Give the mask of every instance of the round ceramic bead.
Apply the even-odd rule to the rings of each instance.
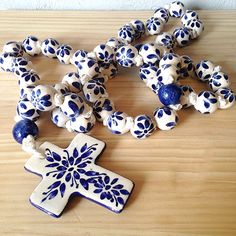
[[[213,92],[208,91],[204,91],[200,93],[199,93],[197,97],[197,99],[194,105],[195,109],[204,114],[207,114],[215,112],[217,110],[219,103],[216,96]]]
[[[68,64],[70,64],[70,60],[73,54],[72,51],[73,50],[71,46],[69,45],[62,45],[58,47],[56,51],[56,55],[58,59],[61,63]]]
[[[12,66],[12,70],[16,76],[20,76],[24,73],[31,70],[31,64],[28,60],[23,57],[16,57],[18,58],[14,58],[13,61]]]
[[[184,26],[186,26],[188,22],[189,21],[194,19],[198,19],[198,15],[196,11],[188,10],[187,9],[181,18],[181,21]]]
[[[37,85],[37,84],[40,79],[40,78],[37,73],[32,70],[28,71],[27,71],[21,74],[21,76],[19,78],[18,83],[20,86],[21,87],[25,87],[31,85]]]
[[[31,98],[32,90],[37,86],[35,85],[28,85],[30,86],[22,87],[20,90],[20,99],[26,99],[31,100]]]
[[[228,77],[229,76],[224,73],[220,71],[218,72],[214,72],[211,76],[209,80],[209,84],[210,88],[214,91],[218,90],[220,88],[226,88],[230,86],[230,82]]]
[[[179,56],[177,54],[171,53],[166,53],[161,59],[159,63],[159,67],[161,67],[163,65],[168,64],[173,65],[180,68],[181,64],[181,60]]]
[[[169,130],[174,128],[177,124],[178,120],[178,116],[175,110],[173,110],[167,107],[163,107],[161,108],[157,108],[154,113],[154,117],[157,124],[157,127],[162,130]]]
[[[25,39],[24,40],[22,44],[24,50],[28,55],[32,56],[39,55],[41,52],[41,43],[38,38],[37,38],[34,36],[29,36]]]
[[[31,101],[35,108],[41,111],[47,111],[51,110],[56,107],[55,106],[54,97],[56,93],[56,91],[53,87],[46,85],[38,85],[32,90]]]
[[[126,45],[128,46],[123,46],[118,49],[116,53],[116,60],[118,64],[124,67],[131,67],[136,64],[136,58],[138,55],[138,51],[135,47],[131,45]]]
[[[145,34],[145,24],[140,20],[132,20],[130,23],[133,27],[135,31],[135,39],[139,39],[141,37]]]
[[[67,116],[70,118],[79,116],[80,115],[84,112],[85,107],[83,99],[78,95],[74,93],[67,93],[69,94],[65,94],[63,103],[60,106],[61,111]]]
[[[150,64],[144,64],[140,67],[139,74],[140,78],[144,81],[143,82],[147,84],[147,82],[152,80],[157,77],[157,75],[158,67],[154,65]]]
[[[196,66],[195,72],[197,77],[202,81],[208,81],[210,79],[211,75],[213,72],[215,67],[216,67],[211,61],[207,60],[203,60],[199,62]]]
[[[93,78],[93,80],[97,81],[102,84],[104,84],[108,81],[108,77],[106,76],[101,75],[103,74],[99,74],[99,75]]]
[[[97,61],[101,61],[105,63],[111,63],[114,59],[114,50],[109,46],[105,44],[101,44],[97,46],[96,46],[93,51],[95,53]]]
[[[150,64],[154,64],[158,62],[159,62],[160,58],[161,59],[160,55],[161,53],[160,51],[154,44],[150,43],[145,43],[147,44],[143,44],[139,51],[139,56],[140,54],[143,59],[143,62],[147,64],[152,63]]]
[[[20,100],[17,105],[17,115],[21,117],[23,119],[28,119],[34,121],[36,121],[39,117],[39,112],[28,99],[25,98]]]
[[[86,133],[90,131],[93,127],[96,122],[96,120],[93,114],[92,113],[91,117],[87,118],[80,116],[72,118],[69,122],[69,127],[74,131],[81,133]]]
[[[162,81],[162,77],[160,76],[158,76],[158,77],[148,81],[147,86],[152,89],[153,92],[157,95],[158,95],[159,89],[164,85]]]
[[[108,63],[110,64],[103,63],[99,64],[101,72],[102,75],[108,78],[112,78],[116,76],[118,72],[118,68],[116,63],[114,62],[112,63]]]
[[[154,122],[149,116],[145,115],[140,115],[136,117],[135,117],[133,126],[131,127],[130,131],[133,136],[138,139],[143,139],[149,136],[154,132],[156,127]]]
[[[115,110],[114,104],[110,99],[106,98],[99,98],[93,105],[93,110],[94,114],[98,121],[102,122],[103,121],[109,117]]]
[[[22,144],[23,139],[27,137],[29,135],[31,135],[36,138],[38,134],[39,131],[37,125],[32,121],[28,119],[24,119],[16,123],[14,127],[13,126],[13,131],[12,131],[14,139],[19,143]]]
[[[169,84],[173,83],[177,81],[179,77],[179,68],[178,68],[174,65],[169,64],[165,64],[160,67],[160,75],[158,76],[161,76],[161,80],[159,79],[163,84]]]
[[[123,134],[128,132],[132,126],[133,124],[133,119],[126,114],[126,113],[119,111],[115,111],[108,117],[107,124],[109,130],[114,134]]]
[[[58,83],[53,86],[55,90],[59,93],[63,95],[69,92],[73,92],[69,90],[69,86],[67,84],[63,83]]]
[[[204,30],[204,26],[202,22],[203,21],[201,21],[197,19],[191,19],[193,20],[189,20],[187,23],[186,27],[189,29],[190,29],[191,34],[191,38],[194,39],[200,36],[200,35],[203,31]]]
[[[56,51],[59,46],[59,42],[56,40],[52,38],[47,38],[49,39],[45,39],[42,43],[41,47],[42,53],[46,56],[50,58],[55,58],[57,57],[56,52]]]
[[[183,108],[187,108],[193,105],[192,104],[190,101],[190,97],[189,97],[192,92],[194,92],[192,88],[190,86],[186,85],[184,85],[180,86],[180,87],[182,91],[182,94],[180,100],[180,104],[181,104]]]
[[[84,84],[83,89],[84,95],[87,100],[88,101],[93,103],[99,99],[99,98],[108,97],[108,95],[106,91],[106,87],[100,82],[94,79],[90,80]]]
[[[19,42],[13,41],[9,41],[11,42],[7,42],[3,47],[3,52],[9,53],[16,57],[22,57],[23,55],[23,48],[21,43]]]
[[[195,67],[192,60],[189,56],[183,55],[181,57],[180,55],[181,63],[181,67],[179,71],[180,76],[183,77],[192,77],[194,76],[195,68]]]
[[[13,67],[13,62],[15,58],[12,54],[8,53],[4,53],[0,54],[0,68],[4,71],[12,72],[13,68],[12,65]]]
[[[174,1],[168,5],[167,8],[169,11],[170,16],[178,18],[182,17],[183,13],[184,15],[185,9],[184,4],[182,2],[178,1]]]
[[[154,17],[157,18],[161,19],[163,22],[167,23],[169,19],[169,11],[165,8],[159,8],[157,9],[156,9],[154,13]]]
[[[118,48],[125,45],[126,43],[125,41],[119,38],[111,37],[113,38],[109,38],[106,43],[106,45],[110,46],[115,52],[116,52]]]
[[[173,34],[178,45],[178,46],[183,47],[189,44],[191,37],[191,33],[189,29],[185,27],[179,27],[181,28],[176,28],[173,33]]]
[[[77,93],[79,93],[82,89],[82,83],[81,85],[79,74],[74,72],[69,72],[71,73],[67,73],[64,77],[63,76],[62,83],[66,84],[70,92]]]
[[[118,38],[125,41],[125,42],[130,43],[134,41],[135,37],[135,31],[132,25],[130,24],[126,24],[121,28],[119,29],[118,34]]]
[[[156,39],[156,44],[160,46],[163,46],[169,49],[173,49],[176,43],[175,39],[172,34],[166,33],[168,32],[164,32],[160,34],[159,34]]]
[[[87,56],[88,52],[84,50],[77,50],[73,55],[70,60],[71,64],[75,65],[76,67],[80,61],[85,59]]]
[[[182,90],[181,89],[178,85],[174,84],[166,84],[168,85],[164,85],[159,89],[158,94],[159,99],[162,104],[166,106],[178,104],[180,103],[180,98],[182,94]]]
[[[225,109],[229,108],[233,106],[235,102],[235,95],[233,91],[229,88],[222,88],[218,89],[215,93],[217,97],[218,95],[219,104],[219,108],[221,109]]]
[[[152,17],[148,19],[146,23],[146,27],[149,34],[152,35],[156,35],[160,33],[161,32],[163,28],[163,24],[164,24],[162,20],[159,18],[156,17]]]
[[[53,123],[59,127],[65,128],[66,127],[66,123],[69,119],[69,117],[64,114],[58,106],[57,108],[53,109],[51,113],[51,119]]]

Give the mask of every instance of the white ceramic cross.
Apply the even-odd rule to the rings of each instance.
[[[34,206],[47,213],[58,218],[60,216],[68,201],[70,196],[73,194],[81,195],[117,213],[121,212],[128,199],[134,185],[131,181],[117,174],[103,168],[95,164],[96,159],[104,148],[106,143],[84,134],[78,134],[71,143],[68,148],[62,149],[48,142],[43,143],[40,147],[40,151],[46,154],[44,159],[33,156],[26,162],[25,169],[39,175],[43,178],[30,197],[30,201]]]

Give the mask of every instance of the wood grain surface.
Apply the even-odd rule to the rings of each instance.
[[[211,115],[202,115],[191,108],[179,112],[180,120],[179,125],[171,131],[158,131],[148,139],[140,141],[135,139],[129,134],[118,136],[113,135],[98,122],[90,135],[105,141],[108,146],[98,162],[102,166],[133,180],[136,185],[132,195],[124,211],[117,215],[102,207],[82,198],[76,197],[69,202],[61,218],[55,219],[31,206],[27,199],[40,181],[39,177],[25,171],[23,167],[25,162],[29,157],[13,139],[11,134],[19,91],[15,76],[9,73],[0,72],[0,235],[8,236],[18,235],[37,236],[108,235],[117,236],[132,235],[179,236],[219,236],[236,235],[236,106],[228,110],[219,110]],[[92,50],[97,45],[112,36],[116,36],[117,29],[125,23],[136,18],[146,20],[153,12],[84,12],[0,11],[0,48],[7,40],[22,40],[28,35],[34,35],[42,39],[53,37],[64,43],[70,44],[76,49]],[[224,71],[228,73],[232,83],[232,89],[236,90],[236,11],[198,11],[205,24],[205,31],[199,39],[192,42],[190,46],[177,50],[177,53],[190,55],[196,63],[202,59],[209,59],[222,66]],[[117,108],[133,116],[144,113],[151,115],[159,104],[156,97],[139,78],[137,69],[121,69],[119,75],[107,84],[108,91]],[[39,56],[31,59],[41,77],[41,83],[51,84],[61,81],[64,74],[75,70],[73,66],[60,65],[58,61]],[[65,148],[75,135],[63,129],[56,128],[49,120],[50,114],[45,113],[39,121],[40,133],[40,141],[50,141]],[[187,78],[183,83],[192,85],[196,91],[207,89],[207,85]],[[172,19],[166,26],[165,31],[171,32],[180,22]],[[146,41],[152,41],[155,37],[150,37]]]

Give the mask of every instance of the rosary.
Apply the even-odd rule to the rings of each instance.
[[[22,42],[11,41],[6,43],[0,56],[0,66],[2,70],[14,73],[17,78],[20,89],[20,99],[17,105],[16,123],[12,130],[14,139],[22,145],[22,149],[32,155],[25,164],[25,169],[41,176],[42,180],[30,196],[30,201],[34,206],[52,216],[59,217],[62,213],[69,199],[73,195],[83,196],[117,213],[122,211],[131,193],[134,186],[132,181],[99,166],[95,162],[97,158],[105,147],[105,143],[86,134],[92,129],[96,121],[102,122],[113,134],[120,135],[130,132],[136,139],[143,139],[153,134],[156,129],[163,130],[169,130],[175,127],[179,121],[177,111],[192,106],[202,114],[214,113],[217,109],[226,109],[232,107],[235,101],[235,94],[229,87],[229,79],[220,66],[214,65],[210,60],[203,60],[195,65],[190,57],[185,55],[180,56],[174,53],[174,47],[183,47],[189,44],[191,40],[198,38],[205,28],[195,11],[185,9],[183,3],[175,1],[162,8],[156,9],[153,17],[149,18],[145,24],[139,20],[133,20],[120,28],[118,32],[118,36],[108,39],[106,43],[97,45],[92,52],[81,50],[74,51],[70,45],[60,44],[56,39],[48,38],[41,42],[36,36],[29,36]],[[141,79],[158,97],[163,106],[156,109],[153,113],[153,117],[143,114],[133,117],[116,109],[114,104],[109,97],[105,84],[109,79],[115,77],[118,72],[118,66],[127,68],[135,66],[140,67],[139,74]],[[50,58],[57,58],[62,64],[73,64],[76,68],[77,72],[66,73],[61,82],[51,86],[39,84],[40,77],[32,67],[32,63],[23,55],[35,56],[42,54]],[[36,140],[39,131],[36,122],[44,111],[51,111],[51,121],[59,127],[78,133],[67,148],[63,149],[49,142],[40,143]],[[180,84],[180,79],[191,77],[207,83],[211,91],[203,91],[198,94],[189,86]],[[170,17],[180,18],[182,25],[174,30],[172,34],[162,31],[164,26],[168,21]],[[134,41],[149,35],[157,35],[155,42],[133,45]]]

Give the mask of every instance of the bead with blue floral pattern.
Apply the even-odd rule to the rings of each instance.
[[[139,51],[139,56],[140,54],[142,58],[144,63],[149,64],[149,63],[154,64],[160,61],[161,57],[161,53],[159,49],[152,43],[146,43],[142,45]]]
[[[191,33],[189,29],[185,27],[179,27],[181,28],[176,28],[173,33],[173,34],[178,45],[178,46],[183,47],[188,45],[191,39]]]
[[[75,65],[76,67],[80,61],[85,59],[87,56],[88,52],[84,50],[77,50],[72,56],[70,60],[71,64]]]
[[[59,46],[56,51],[56,55],[58,59],[61,63],[68,64],[70,64],[70,60],[73,54],[72,50],[73,50],[71,46],[70,45],[66,45],[64,44],[60,46]]]
[[[21,57],[16,57],[18,58],[14,58],[13,61],[12,66],[12,70],[16,76],[20,76],[24,73],[31,70],[31,62],[26,59],[27,58]]]
[[[30,71],[27,71],[21,74],[21,76],[19,78],[18,83],[20,86],[21,87],[25,87],[31,85],[37,85],[37,84],[40,79],[40,78],[36,72],[32,70],[28,70]]]
[[[24,87],[20,88],[20,99],[26,99],[31,100],[31,98],[32,90],[37,86],[35,85],[31,85]]]
[[[8,53],[4,53],[0,54],[0,67],[3,71],[12,72],[13,70],[13,62],[15,58],[12,54]]]
[[[138,51],[135,47],[131,45],[126,45],[128,46],[123,46],[118,49],[116,53],[116,60],[118,64],[124,67],[131,67],[135,65],[136,63],[136,58],[138,55]]]
[[[64,95],[70,92],[73,92],[69,90],[69,88],[68,84],[62,83],[57,83],[53,85],[54,88],[59,94]]]
[[[215,69],[216,67],[211,61],[207,60],[203,60],[199,62],[196,66],[195,73],[199,80],[204,81],[204,82],[209,80],[211,76],[211,75]]]
[[[157,73],[158,69],[157,66],[150,64],[144,64],[140,67],[139,74],[139,75],[142,80],[146,85],[148,81],[152,80],[157,77]]]
[[[23,48],[21,43],[19,42],[13,41],[9,41],[11,42],[7,42],[3,47],[3,52],[9,53],[16,57],[22,57],[23,55]]]
[[[167,23],[169,19],[169,11],[165,8],[161,7],[161,8],[156,9],[154,13],[154,17],[159,18],[164,22]]]
[[[164,64],[160,66],[160,72],[159,76],[163,77],[162,78],[160,81],[164,84],[169,84],[173,83],[177,81],[179,77],[179,67],[178,69],[175,65],[169,64]]]
[[[116,52],[118,48],[127,44],[128,43],[123,40],[123,39],[112,37],[108,39],[106,43],[106,45],[110,46],[114,51],[115,52]]]
[[[170,16],[178,18],[182,17],[183,13],[184,15],[185,9],[184,4],[182,2],[178,1],[174,1],[168,5],[167,6],[166,8],[170,11],[169,12]]]
[[[148,19],[146,23],[146,28],[149,34],[151,35],[155,35],[159,34],[162,30],[163,28],[163,24],[164,24],[162,20],[160,18],[154,17],[152,17]]]
[[[74,72],[69,72],[71,73],[67,73],[64,77],[63,76],[62,83],[66,84],[67,88],[68,86],[69,91],[75,93],[79,93],[82,89],[82,85],[80,81],[80,77],[78,73]]]
[[[190,101],[190,94],[194,92],[194,91],[191,86],[187,85],[181,85],[180,87],[182,91],[182,94],[180,98],[180,103],[182,106],[182,108],[187,108],[193,105],[192,104]]]
[[[236,96],[235,98],[235,93],[229,88],[222,88],[218,89],[215,93],[217,97],[218,95],[219,104],[219,108],[222,109],[227,109],[233,106],[235,102]]]
[[[177,124],[179,119],[177,114],[176,111],[171,109],[172,108],[167,107],[163,107],[161,108],[157,108],[154,112],[154,117],[157,124],[157,127],[162,130],[169,130],[174,128]]]
[[[168,49],[173,49],[175,47],[176,41],[172,34],[166,33],[168,32],[164,32],[160,34],[159,34],[156,39],[156,40],[157,45],[163,46],[167,48]]]
[[[130,24],[126,24],[118,30],[118,38],[125,41],[125,42],[130,43],[134,41],[135,39],[135,30],[131,24],[129,23]]]
[[[59,46],[59,42],[55,39],[51,38],[48,38],[43,41],[41,46],[42,54],[50,58],[57,58],[56,51]]]
[[[41,52],[41,43],[39,39],[37,37],[33,36],[28,36],[25,40],[24,38],[22,45],[24,50],[28,55],[33,56],[39,55]]]
[[[184,26],[186,26],[188,22],[189,21],[193,19],[199,19],[197,12],[192,10],[186,10],[182,17],[181,16],[181,21]]]
[[[99,63],[99,65],[102,76],[109,78],[111,78],[115,77],[118,73],[118,67],[116,62],[111,62],[113,63]]]
[[[215,112],[217,109],[219,104],[218,100],[216,96],[213,92],[209,91],[203,91],[198,94],[196,101],[194,105],[195,109],[199,111],[200,113],[205,114],[209,114]]]
[[[64,128],[66,127],[66,123],[69,121],[69,117],[64,114],[59,107],[57,107],[53,109],[51,113],[51,119],[53,123],[59,127]]]
[[[34,121],[36,121],[39,117],[40,116],[39,112],[27,98],[19,100],[19,101],[17,105],[17,115],[21,117],[23,119],[28,119]]]
[[[209,79],[209,84],[210,88],[214,91],[218,90],[220,88],[228,88],[230,86],[230,82],[227,74],[224,73],[220,71],[218,72],[214,72]]]
[[[140,20],[139,20],[135,19],[137,20],[132,20],[130,23],[133,27],[135,31],[135,39],[139,39],[141,37],[145,34],[145,24]]]
[[[134,121],[134,125],[131,127],[130,132],[134,137],[138,139],[142,139],[146,138],[151,135],[155,131],[156,127],[156,125],[152,119],[149,116],[145,115],[140,115],[136,117],[135,117]]]
[[[195,39],[195,38],[199,37],[204,30],[204,26],[203,22],[197,19],[191,19],[193,20],[189,20],[186,25],[186,27],[190,30],[191,34],[191,39]]]
[[[111,63],[114,59],[114,50],[109,46],[105,44],[101,44],[97,46],[96,46],[93,51],[95,53],[97,61],[101,61],[105,63]]]
[[[180,57],[176,54],[172,53],[166,53],[161,59],[159,63],[159,67],[161,67],[163,65],[168,64],[173,65],[179,68],[181,67],[181,61]]]
[[[195,68],[195,67],[192,60],[189,56],[183,55],[181,57],[180,55],[181,62],[181,66],[179,72],[180,76],[185,78],[186,77],[192,77],[194,76]]]

